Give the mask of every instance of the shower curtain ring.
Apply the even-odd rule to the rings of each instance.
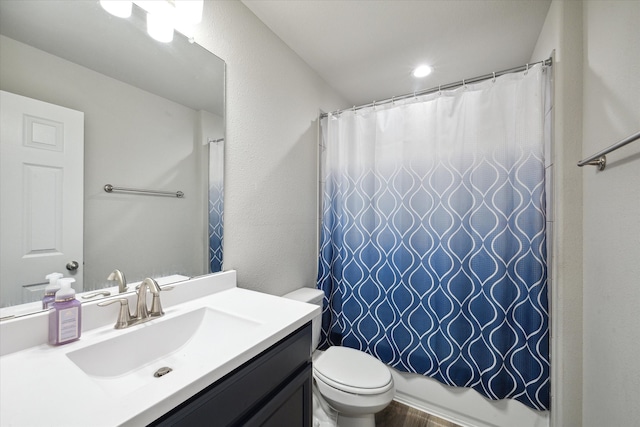
[[[524,75],[527,75],[528,73],[529,68],[529,64],[527,62],[526,67],[526,69]]]
[[[497,73],[493,72],[493,77],[492,82],[495,83],[496,79],[496,74]]]

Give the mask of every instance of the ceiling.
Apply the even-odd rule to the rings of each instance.
[[[270,0],[241,0],[245,5],[329,84],[353,105],[359,105],[474,77],[523,65],[529,61],[552,0]],[[435,69],[429,76],[418,80],[411,76],[412,69],[422,63],[427,63]]]

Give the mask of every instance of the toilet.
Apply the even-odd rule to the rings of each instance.
[[[385,364],[367,353],[347,347],[336,346],[330,347],[325,351],[316,350],[320,340],[321,322],[321,315],[312,320],[313,378],[319,392],[326,401],[338,414],[338,427],[375,427],[375,414],[389,405],[395,395],[395,388],[390,370]],[[286,298],[321,306],[324,295],[322,290],[307,288],[301,288],[283,296]]]

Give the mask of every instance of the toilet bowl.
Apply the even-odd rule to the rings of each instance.
[[[375,427],[375,414],[389,405],[395,395],[395,388],[389,368],[382,362],[370,355],[358,350],[346,347],[336,346],[330,347],[324,351],[317,350],[320,337],[321,315],[312,320],[313,378],[319,392],[326,401],[338,414],[338,427]],[[323,291],[309,288],[302,288],[283,296],[287,298],[322,306]]]

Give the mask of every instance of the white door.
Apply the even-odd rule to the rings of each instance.
[[[43,296],[46,275],[52,272],[59,272],[76,279],[74,289],[82,291],[83,259],[83,205],[84,113],[0,90],[0,307],[38,300]]]

